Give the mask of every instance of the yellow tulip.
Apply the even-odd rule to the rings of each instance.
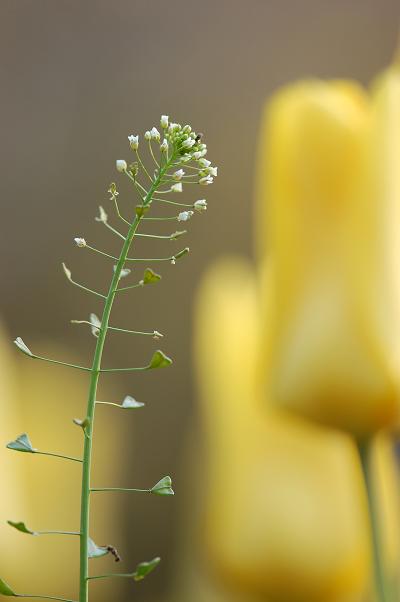
[[[206,544],[216,570],[230,591],[270,602],[360,602],[367,588],[369,567],[369,536],[363,487],[355,447],[347,435],[301,421],[289,415],[278,414],[267,407],[257,376],[257,364],[261,347],[260,312],[256,279],[248,265],[242,261],[228,260],[213,268],[206,278],[197,301],[196,324],[196,352],[200,391],[205,419],[208,475],[205,497],[206,509]]]
[[[308,81],[290,86],[277,93],[266,109],[261,138],[263,142],[259,165],[259,215],[258,234],[260,258],[269,262],[269,273],[265,283],[265,347],[261,359],[266,389],[276,403],[326,424],[344,429],[361,438],[397,422],[400,390],[400,276],[399,272],[400,240],[397,231],[400,215],[400,71],[396,65],[386,72],[370,96],[352,82],[334,82]]]

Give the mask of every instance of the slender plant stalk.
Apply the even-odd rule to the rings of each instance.
[[[104,305],[103,313],[92,365],[86,416],[88,423],[84,447],[81,496],[80,551],[80,585],[79,602],[88,602],[88,583],[89,579],[88,554],[89,523],[90,511],[90,479],[93,435],[93,431],[97,390],[101,368],[101,361],[108,329],[111,312],[123,268],[141,219],[141,215],[137,215],[131,224],[119,257]],[[167,162],[154,181],[145,198],[143,205],[148,206],[164,174],[170,166],[170,162]]]
[[[44,596],[40,595],[40,596],[32,594],[15,594],[16,599],[17,598],[38,598],[41,600],[58,600],[61,602],[75,602],[75,600],[71,600],[68,598],[59,598],[56,596]]]
[[[199,173],[198,184],[209,185],[217,174],[217,167],[210,167],[210,161],[204,159],[208,147],[201,141],[202,134],[196,134],[189,125],[169,124],[169,116],[163,115],[159,121],[165,137],[161,143],[161,133],[154,127],[143,136],[149,141],[151,154],[157,167],[152,178],[138,156],[139,162],[151,183],[148,192],[138,181],[138,162],[128,165],[124,159],[116,160],[116,169],[130,179],[140,197],[140,205],[136,207],[135,216],[130,222],[120,214],[117,198],[118,193],[115,183],[110,184],[109,192],[118,216],[129,227],[126,237],[108,223],[108,217],[103,207],[99,207],[100,215],[95,218],[124,241],[118,258],[87,244],[84,238],[77,237],[73,240],[79,248],[87,248],[116,262],[107,294],[99,293],[73,280],[71,271],[62,263],[65,276],[74,285],[103,299],[104,303],[101,319],[90,313],[90,320],[72,320],[73,323],[84,323],[91,326],[92,333],[97,339],[91,368],[48,358],[34,354],[19,336],[13,341],[20,352],[34,360],[38,360],[88,372],[90,377],[86,414],[83,420],[73,420],[84,432],[83,458],[77,458],[59,453],[43,451],[34,448],[27,433],[23,433],[7,444],[6,448],[19,452],[56,457],[82,464],[80,532],[50,530],[37,532],[28,529],[23,521],[8,521],[11,527],[30,535],[78,535],[80,540],[79,602],[89,602],[89,580],[111,577],[129,577],[139,582],[159,565],[160,557],[137,564],[135,571],[130,573],[89,576],[89,559],[110,553],[118,560],[118,552],[111,546],[97,546],[89,537],[91,492],[137,492],[163,496],[173,495],[171,476],[165,476],[149,489],[111,487],[91,488],[91,469],[95,410],[96,404],[104,404],[121,408],[125,410],[144,406],[128,395],[121,404],[97,401],[97,391],[100,375],[104,373],[142,371],[170,365],[173,361],[159,350],[155,352],[147,365],[139,367],[117,368],[102,368],[102,358],[108,330],[130,334],[151,336],[156,339],[164,336],[157,331],[148,332],[112,327],[109,322],[116,294],[159,281],[161,277],[149,268],[145,268],[142,281],[123,287],[119,286],[121,278],[129,274],[131,270],[124,267],[127,262],[169,261],[173,264],[190,251],[187,247],[168,257],[147,259],[130,257],[129,253],[135,236],[142,220],[162,220],[187,221],[197,212],[204,212],[208,207],[205,199],[196,200],[192,205],[171,202],[170,204],[193,208],[173,216],[148,218],[143,216],[153,202],[158,200],[154,195],[159,192],[164,194],[182,192],[185,172],[182,168],[190,161],[196,161],[202,169]],[[0,577],[0,595],[29,598],[43,598],[68,602],[72,601],[55,596],[17,593]],[[140,236],[175,240],[187,231],[178,231],[167,236],[148,233]],[[132,150],[137,151],[139,143],[139,136],[129,135],[128,140]],[[155,159],[151,144],[152,140],[159,144],[160,162]],[[173,182],[169,190],[158,190],[169,181]],[[181,167],[173,173],[167,172],[177,167]]]
[[[390,592],[386,577],[381,550],[381,543],[379,523],[376,500],[373,484],[371,466],[371,441],[358,442],[358,447],[367,496],[371,530],[371,534],[374,576],[374,584],[375,594],[377,602],[394,602]]]

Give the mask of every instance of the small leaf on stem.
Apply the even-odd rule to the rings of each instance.
[[[24,342],[21,337],[17,337],[14,341],[14,343],[18,348],[21,352],[31,357],[33,357],[33,354]]]
[[[107,547],[100,546],[97,546],[91,538],[88,538],[88,558],[98,558],[106,555],[110,552],[109,551]]]
[[[11,526],[13,527],[20,532],[32,535],[38,535],[38,533],[31,530],[26,526],[24,522],[16,522],[9,520],[6,522]]]
[[[147,562],[143,562],[138,564],[135,571],[132,575],[135,581],[140,581],[145,578],[148,574],[154,570],[160,562],[161,560],[158,556],[152,560]]]
[[[162,276],[154,272],[151,268],[146,268],[144,272],[143,279],[141,280],[141,284],[146,285],[146,284],[155,283],[162,279]]]
[[[136,205],[136,215],[140,218],[148,211],[149,207],[147,206],[138,205],[137,207]]]
[[[166,367],[172,364],[172,360],[161,351],[157,350],[153,355],[149,365],[148,364],[147,369],[154,369],[159,368]]]
[[[173,241],[178,240],[176,239],[183,235],[187,233],[187,231],[185,230],[183,231],[177,231],[170,235],[170,239]]]
[[[136,409],[144,406],[145,404],[142,402],[137,401],[132,397],[128,395],[124,399],[121,405],[122,408],[127,409]]]
[[[175,259],[179,259],[185,255],[189,253],[190,250],[189,247],[187,247],[185,248],[176,254],[174,255]]]
[[[17,595],[8,585],[8,584],[1,579],[0,580],[0,594],[2,594],[4,596],[12,596],[16,597]]]
[[[69,270],[65,264],[66,263],[62,263],[62,265],[64,273],[68,280],[71,280],[72,274],[70,270]]]
[[[172,488],[172,481],[170,476],[165,476],[150,489],[150,493],[158,495],[174,495],[174,492]]]
[[[37,451],[32,445],[28,435],[24,433],[6,445],[7,448],[10,449],[21,452],[30,453],[34,453]]]

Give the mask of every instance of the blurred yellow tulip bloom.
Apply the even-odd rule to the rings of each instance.
[[[272,602],[337,602],[344,600],[359,602],[367,589],[369,568],[369,536],[364,493],[356,450],[349,436],[301,421],[289,415],[278,414],[267,408],[257,377],[257,366],[261,348],[260,311],[257,284],[250,267],[242,261],[226,260],[215,266],[207,276],[197,299],[196,324],[196,352],[200,391],[205,419],[207,459],[206,522],[206,543],[217,573],[232,591]]]
[[[352,82],[312,80],[289,86],[276,94],[267,106],[262,128],[259,170],[257,229],[260,259],[269,263],[264,295],[265,346],[260,360],[268,394],[280,405],[327,424],[347,430],[361,439],[382,428],[394,425],[397,420],[400,389],[400,238],[397,232],[400,214],[400,67],[392,66],[381,78],[370,96]]]

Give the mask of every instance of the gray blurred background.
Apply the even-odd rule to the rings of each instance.
[[[252,211],[254,164],[260,113],[266,99],[275,88],[291,80],[308,76],[357,78],[366,84],[388,62],[396,45],[400,12],[399,0],[316,0],[292,2],[285,0],[154,1],[114,0],[0,0],[1,53],[1,222],[0,253],[2,290],[1,315],[11,337],[21,335],[26,340],[57,338],[89,361],[94,342],[85,329],[68,325],[71,318],[85,319],[99,304],[67,283],[59,267],[64,260],[78,280],[100,290],[105,287],[111,265],[71,243],[77,235],[105,250],[116,251],[119,244],[93,218],[100,203],[112,214],[107,191],[110,180],[119,181],[121,203],[127,212],[132,206],[132,191],[114,169],[115,158],[129,158],[127,135],[156,126],[162,113],[205,133],[210,158],[220,169],[215,185],[196,194],[208,193],[209,211],[190,222],[187,239],[153,246],[144,243],[136,252],[141,256],[167,254],[188,244],[193,253],[174,267],[166,264],[159,268],[164,277],[160,286],[129,294],[119,300],[111,323],[125,328],[156,329],[166,334],[161,347],[175,359],[174,369],[137,376],[121,375],[119,388],[148,403],[146,410],[135,416],[135,434],[124,441],[125,483],[147,486],[164,474],[173,474],[178,497],[161,502],[146,496],[127,500],[126,556],[152,557],[155,551],[164,557],[162,567],[140,588],[142,602],[167,600],[174,587],[181,512],[189,495],[185,461],[187,438],[196,420],[196,394],[192,380],[191,353],[191,316],[193,296],[202,273],[219,254],[232,251],[252,255]],[[143,364],[154,347],[153,341],[121,336],[110,337],[104,362],[109,366]],[[129,588],[125,600],[133,597]]]

